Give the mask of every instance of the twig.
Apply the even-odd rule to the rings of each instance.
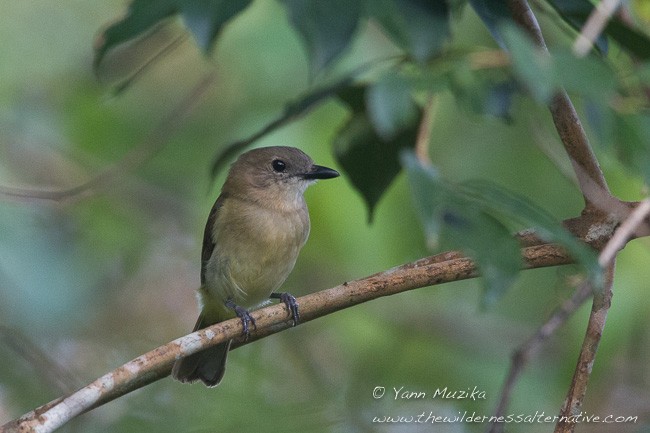
[[[432,124],[438,104],[436,102],[435,95],[429,94],[425,107],[423,111],[422,118],[419,127],[415,145],[415,155],[420,162],[425,165],[431,165],[431,162],[428,150],[430,142],[432,128]]]
[[[572,103],[565,90],[561,88],[550,101],[549,108],[553,121],[574,169],[585,203],[583,215],[594,212],[603,214],[600,208],[606,204],[612,197],[605,179]],[[605,257],[601,254],[600,258],[608,258],[607,265],[600,264],[605,268],[605,283],[603,288],[595,293],[586,334],[572,382],[566,401],[560,413],[561,417],[556,427],[556,432],[572,432],[576,424],[567,415],[573,414],[582,404],[598,345],[600,341],[611,299],[615,265],[613,260],[620,245]],[[539,48],[548,52],[541,30],[533,13],[526,0],[508,0],[514,21],[529,33]],[[514,383],[510,376],[517,376],[520,372],[511,370],[508,380],[504,386],[504,399],[509,393],[510,382]],[[573,299],[580,301],[581,291],[578,289]],[[561,318],[565,313],[560,308],[557,318]],[[512,363],[525,361],[523,357]],[[521,368],[513,365],[513,370]],[[502,403],[497,410],[502,411]],[[555,315],[550,319],[555,320]]]
[[[586,333],[581,349],[578,362],[567,397],[560,411],[560,421],[556,424],[555,433],[569,433],[574,431],[575,425],[575,418],[571,417],[580,411],[597,351],[603,332],[611,302],[616,253],[634,236],[637,229],[645,220],[650,213],[650,199],[643,200],[617,230],[599,256],[599,264],[606,269],[604,289],[595,293]]]
[[[127,363],[72,394],[52,401],[0,427],[0,433],[52,432],[75,417],[132,391],[169,375],[173,362],[180,357],[189,355],[229,339],[238,338],[242,333],[241,320],[232,319],[182,337],[155,349]],[[302,323],[374,299],[432,285],[477,277],[478,273],[473,262],[465,257],[459,257],[457,252],[448,252],[401,266],[361,279],[299,298]],[[252,314],[258,326],[247,343],[291,327],[292,323],[288,318],[288,313],[283,303],[256,310]],[[525,269],[570,264],[572,260],[561,247],[550,244],[522,248]]]
[[[96,176],[81,184],[67,189],[58,190],[29,189],[0,186],[0,195],[16,199],[29,200],[42,200],[61,201],[81,196],[89,191],[102,187],[144,163],[164,147],[190,114],[200,103],[215,78],[215,74],[209,74],[200,81],[193,89],[150,133],[141,144],[127,152],[119,161],[108,167]]]
[[[529,360],[536,355],[539,349],[546,340],[553,335],[590,296],[593,292],[591,285],[586,280],[574,291],[573,295],[558,307],[544,324],[523,344],[513,353],[509,370],[500,393],[500,398],[494,413],[495,419],[505,416],[511,397],[512,391],[518,379]],[[493,422],[488,429],[488,433],[499,433],[503,432],[505,424],[503,423]]]
[[[77,376],[61,365],[35,344],[24,334],[18,330],[0,324],[0,340],[26,361],[30,366],[35,374],[39,376],[53,388],[60,392],[71,392],[82,383]]]
[[[574,42],[573,49],[574,54],[578,57],[583,57],[588,54],[596,40],[604,29],[622,0],[601,0],[594,8]]]
[[[556,425],[554,433],[573,433],[577,421],[571,415],[577,415],[580,411],[597,351],[602,335],[611,301],[615,265],[613,261],[605,270],[605,281],[602,289],[595,293],[586,333],[581,349],[578,361],[567,397],[559,413],[560,419]]]
[[[510,400],[512,389],[527,363],[536,353],[542,344],[559,329],[574,312],[588,299],[593,292],[591,284],[587,281],[578,287],[570,299],[564,302],[538,330],[535,334],[531,337],[513,353],[510,369],[508,373],[500,395],[500,399],[494,414],[496,418],[504,416]],[[650,213],[650,199],[645,199],[634,209],[614,233],[599,255],[599,264],[604,267],[610,266],[616,254],[629,240],[637,235],[637,229],[643,224],[645,219]],[[489,429],[489,433],[499,433],[503,431],[504,424],[494,422]],[[606,282],[611,288],[611,275],[612,269],[606,275]],[[592,353],[595,355],[595,348]]]

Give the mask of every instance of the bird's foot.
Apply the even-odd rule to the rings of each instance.
[[[227,307],[233,310],[237,316],[242,321],[243,333],[244,337],[247,341],[250,335],[249,323],[256,329],[256,324],[255,320],[251,315],[249,311],[244,308],[240,306],[235,304],[232,300],[228,300],[225,304]]]
[[[299,322],[299,306],[295,297],[289,293],[285,292],[280,293],[272,293],[270,296],[271,298],[280,299],[286,306],[293,321],[293,326],[296,326]]]

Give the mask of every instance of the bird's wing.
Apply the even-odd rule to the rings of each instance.
[[[206,266],[212,255],[216,244],[215,244],[213,236],[213,228],[220,209],[223,205],[226,195],[222,193],[217,199],[214,204],[209,215],[204,231],[201,259],[201,286],[205,283]]]

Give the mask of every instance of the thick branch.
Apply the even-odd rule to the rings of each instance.
[[[77,416],[168,375],[175,360],[230,339],[238,338],[242,334],[241,320],[232,319],[188,335],[161,346],[129,362],[70,395],[50,402],[0,427],[0,433],[29,432],[51,432]],[[422,259],[358,280],[348,282],[333,288],[298,298],[303,323],[370,300],[428,286],[476,277],[478,273],[472,261],[456,252],[450,252]],[[561,247],[551,244],[523,247],[524,269],[570,264],[572,260]],[[258,326],[249,342],[291,327],[286,308],[283,304],[278,304],[252,312]]]

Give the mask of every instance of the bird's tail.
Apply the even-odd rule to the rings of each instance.
[[[231,340],[225,342],[178,360],[174,364],[172,371],[173,378],[184,383],[189,383],[201,380],[206,386],[211,387],[218,385],[224,375],[227,356],[230,346]],[[204,328],[213,324],[205,319],[203,312],[199,317],[193,330],[193,332]]]

